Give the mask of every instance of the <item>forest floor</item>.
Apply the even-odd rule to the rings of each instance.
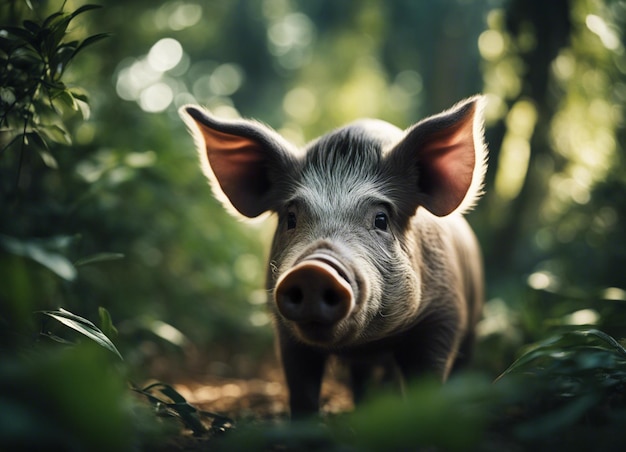
[[[230,420],[222,430],[215,429],[215,423],[210,416],[201,416],[202,422],[207,429],[207,433],[196,435],[180,422],[179,433],[171,436],[157,450],[162,451],[179,451],[192,452],[204,450],[213,445],[216,436],[234,434],[229,430],[235,430],[242,425],[266,424],[271,425],[288,419],[288,397],[282,371],[276,359],[271,357],[256,365],[252,371],[245,372],[247,378],[240,378],[217,376],[208,372],[199,372],[197,368],[186,375],[180,375],[181,369],[175,372],[164,371],[158,380],[171,386],[191,405],[200,411],[211,413]],[[353,410],[353,405],[350,392],[342,382],[341,372],[331,363],[323,383],[321,395],[321,410],[324,416],[336,414]]]

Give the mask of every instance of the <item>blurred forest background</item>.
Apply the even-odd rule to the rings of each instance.
[[[73,390],[88,398],[98,391],[111,405],[107,432],[132,428],[120,421],[129,407],[112,402],[124,392],[123,384],[97,369],[117,367],[94,348],[72,348],[73,355],[47,340],[68,334],[42,312],[62,308],[96,323],[112,339],[123,358],[125,379],[176,378],[205,375],[252,378],[272,354],[272,330],[265,308],[264,273],[273,220],[251,225],[234,221],[213,198],[200,170],[191,139],[177,113],[178,106],[198,102],[222,117],[249,116],[269,124],[298,145],[358,117],[378,117],[404,128],[479,91],[488,96],[486,133],[490,154],[485,196],[469,216],[482,244],[486,267],[488,298],[474,367],[492,379],[507,369],[527,344],[592,327],[620,340],[626,336],[626,170],[624,106],[626,99],[626,2],[614,0],[487,0],[369,1],[325,0],[199,1],[109,0],[100,8],[79,10],[85,1],[2,0],[0,7],[0,351],[0,378],[4,389],[28,389],[23,399],[0,398],[0,419],[15,421],[0,433],[18,438],[42,413],[24,408],[32,401],[45,412],[46,403],[71,406],[77,423],[85,413],[68,401]],[[120,448],[128,436],[100,433],[103,439]],[[43,438],[57,438],[58,431],[50,426]],[[84,387],[75,381],[86,378],[93,382]]]

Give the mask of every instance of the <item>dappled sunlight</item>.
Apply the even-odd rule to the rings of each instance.
[[[163,38],[155,43],[150,49],[147,56],[147,61],[153,70],[160,73],[168,71],[176,67],[182,59],[183,55],[183,50],[181,44],[176,40],[172,38]]]
[[[343,84],[338,87],[337,91],[329,93],[326,99],[327,104],[332,103],[336,105],[334,112],[337,122],[342,118],[375,117],[380,111],[385,100],[386,88],[386,83],[383,72],[376,60],[366,57],[357,62],[349,77]]]
[[[515,45],[511,37],[505,30],[504,9],[494,9],[487,14],[487,24],[489,28],[480,35],[477,44],[481,56],[485,61],[483,72],[485,92],[496,99],[513,99],[518,96],[521,90],[521,76],[523,69],[523,61],[514,53]],[[499,108],[500,118],[507,113]]]
[[[304,86],[299,86],[286,93],[283,102],[283,108],[289,116],[300,124],[307,124],[315,121],[319,118],[320,110],[317,103],[317,99],[312,90]]]
[[[281,67],[287,70],[293,70],[301,67],[310,61],[312,54],[312,45],[314,41],[316,33],[316,28],[312,21],[303,13],[296,12],[283,15],[271,13],[268,7],[265,12],[270,22],[267,33],[268,43],[268,48],[271,54],[275,56],[278,63]]]
[[[527,174],[531,150],[530,141],[532,137],[537,119],[537,111],[532,102],[525,100],[520,100],[512,106],[506,117],[507,131],[502,142],[495,182],[496,193],[504,200],[510,200],[516,197],[521,189]]]
[[[621,46],[619,35],[612,27],[608,25],[604,19],[594,14],[588,14],[585,18],[585,23],[588,28],[599,37],[605,47],[610,50],[617,51]]]
[[[572,34],[568,42],[564,41],[550,62],[547,81],[524,77],[535,72],[525,61],[533,61],[537,33],[530,24],[519,24],[515,34],[507,28],[503,10],[494,9],[487,16],[488,29],[480,35],[477,45],[484,62],[484,80],[489,102],[485,113],[490,125],[502,121],[505,126],[495,168],[493,207],[517,209],[515,202],[525,189],[523,204],[533,197],[539,208],[518,213],[527,228],[536,227],[534,234],[537,249],[546,252],[563,243],[571,243],[582,235],[589,246],[598,246],[602,235],[615,229],[615,212],[611,206],[604,206],[591,217],[587,214],[572,212],[577,207],[591,203],[594,189],[605,181],[621,160],[619,153],[621,149],[616,134],[624,120],[623,114],[625,61],[625,53],[614,21],[618,16],[620,7],[616,4],[609,7],[577,1],[572,10]],[[537,98],[529,84],[534,79],[534,89],[546,86],[545,98]],[[551,223],[550,227],[538,227],[544,222]]]
[[[581,309],[565,316],[563,319],[563,323],[566,325],[595,325],[599,322],[600,314],[596,310],[592,309]]]
[[[155,27],[160,30],[165,30],[180,31],[196,25],[202,18],[203,9],[201,5],[195,2],[175,1],[170,1],[165,3],[153,10],[149,10],[144,13],[142,17],[143,26],[147,28]]]
[[[527,281],[528,286],[535,290],[548,290],[553,291],[557,290],[561,286],[556,276],[552,272],[545,270],[537,271],[528,276]]]
[[[593,445],[598,450],[624,450],[621,432],[626,405],[626,275],[626,38],[626,2],[593,0],[390,1],[278,0],[132,2],[108,0],[99,8],[79,0],[43,2],[0,1],[0,151],[0,349],[3,356],[0,437],[23,439],[32,449],[183,450],[309,450],[519,450]],[[361,117],[379,118],[405,129],[469,96],[484,93],[485,141],[489,151],[483,198],[466,217],[479,241],[484,264],[485,295],[472,362],[442,385],[427,383],[403,401],[395,394],[355,406],[345,384],[350,372],[330,362],[324,376],[321,417],[312,422],[280,423],[288,417],[288,396],[274,341],[277,322],[271,284],[278,262],[268,260],[276,227],[291,228],[289,215],[273,215],[258,223],[239,222],[224,211],[198,165],[198,153],[177,111],[185,104],[199,104],[221,119],[248,118],[267,124],[296,146]],[[379,214],[385,214],[385,231],[370,231],[385,242],[400,239],[398,248],[413,250],[413,237],[403,235],[410,215],[428,202],[420,191],[438,178],[428,172],[417,140],[412,185],[394,179],[382,211],[362,224],[380,230]],[[436,243],[436,234],[425,233],[423,250],[410,256],[422,266],[422,298],[430,281],[448,288],[448,277],[436,278],[436,270],[457,246]],[[280,211],[301,165],[294,163],[295,176],[250,178],[238,186],[267,189],[259,206]],[[203,408],[230,417],[228,429],[188,430],[179,436],[181,423],[161,436],[163,416],[177,413],[188,429]],[[367,294],[381,291],[358,270],[358,301],[349,314],[388,322],[387,301],[372,306]],[[158,401],[141,413],[135,412],[135,385],[158,378],[168,382],[159,389],[172,403]],[[379,360],[363,333],[355,366]],[[375,263],[383,279],[413,280],[415,275],[393,275],[385,259]],[[79,317],[69,324],[49,315],[53,308]],[[294,209],[306,219],[317,217],[297,200]],[[347,215],[318,217],[335,225]],[[349,220],[359,221],[358,202]],[[425,303],[432,308],[440,291]],[[275,159],[263,159],[269,170]]]
[[[596,183],[605,179],[607,173],[613,163],[616,146],[614,135],[615,126],[618,119],[618,111],[608,102],[599,98],[592,100],[590,104],[588,99],[572,97],[562,110],[558,112],[553,122],[552,133],[553,144],[556,151],[567,160],[567,164],[561,174],[550,182],[554,195],[548,208],[558,212],[567,207],[569,200],[582,204],[589,201],[589,192]]]

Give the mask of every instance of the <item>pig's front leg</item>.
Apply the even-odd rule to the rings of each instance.
[[[429,375],[434,376],[443,381],[447,379],[457,354],[459,341],[459,334],[458,317],[450,312],[445,314],[433,314],[419,323],[406,333],[394,352],[395,359],[404,378],[409,381],[417,377]]]
[[[327,359],[326,355],[296,342],[284,332],[279,335],[279,348],[289,395],[289,403],[292,419],[316,414],[319,410],[321,385]]]

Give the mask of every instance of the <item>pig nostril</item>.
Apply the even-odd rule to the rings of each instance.
[[[341,301],[339,294],[335,291],[331,289],[326,289],[323,293],[323,301],[329,306],[337,306]]]
[[[298,264],[280,277],[275,286],[274,299],[278,312],[284,319],[300,324],[318,324],[327,326],[336,324],[349,315],[354,306],[354,296],[350,285],[337,268],[325,261],[311,259]]]
[[[285,292],[285,294],[286,300],[294,304],[301,304],[303,300],[304,296],[302,289],[298,287],[293,287],[289,289]]]

